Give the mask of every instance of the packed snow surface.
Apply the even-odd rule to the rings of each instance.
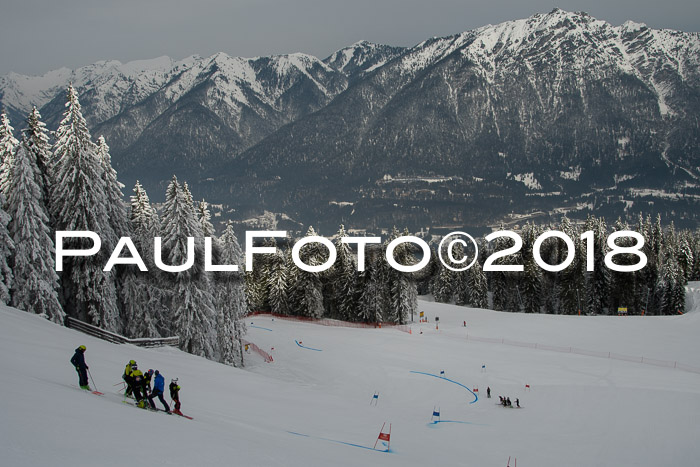
[[[419,301],[430,322],[411,325],[411,334],[390,328],[356,329],[274,319],[268,315],[249,317],[247,339],[273,355],[275,362],[265,363],[256,353],[246,354],[246,369],[230,368],[171,348],[149,349],[110,344],[48,322],[39,317],[5,307],[0,307],[0,414],[0,448],[5,466],[120,466],[137,461],[141,465],[346,466],[505,466],[510,456],[522,466],[694,466],[700,458],[697,417],[700,410],[700,374],[627,361],[470,340],[466,336],[497,338],[675,361],[700,368],[700,285],[689,287],[689,314],[670,317],[605,317],[508,314]],[[167,379],[180,378],[182,411],[195,420],[146,411],[123,404],[116,385],[128,360],[137,360],[140,369],[159,369]],[[87,345],[86,360],[102,397],[77,389],[77,375],[68,361],[79,344]],[[372,449],[383,423],[391,424],[390,452],[381,441]],[[508,409],[496,405],[499,395],[519,398],[522,409]],[[440,412],[442,423],[430,423],[434,408]],[[486,399],[486,387],[490,387],[493,399]]]

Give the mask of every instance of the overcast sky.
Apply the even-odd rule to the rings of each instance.
[[[585,11],[596,17],[618,25],[629,19],[645,23],[654,28],[668,28],[700,32],[700,1],[694,0],[513,0],[197,0],[0,0],[0,75],[13,71],[24,74],[41,74],[63,66],[75,68],[101,60],[116,59],[124,62],[167,55],[177,60],[193,54],[206,56],[222,51],[230,55],[247,57],[298,52],[310,53],[322,59],[336,50],[362,39],[385,44],[410,46],[432,36],[444,36],[503,21],[528,17],[538,12],[549,12],[554,6],[571,11]]]

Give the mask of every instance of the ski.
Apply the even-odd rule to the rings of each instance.
[[[160,412],[167,415],[179,415],[188,419],[192,420],[193,418],[189,416],[174,411],[166,412],[165,410],[157,408],[151,408],[150,406],[140,407],[132,402],[124,400],[121,402],[132,407],[148,411],[155,412]]]
[[[193,420],[193,417],[183,414],[182,412],[173,410],[173,411],[170,412],[173,414],[178,415],[182,417],[186,418],[190,420]]]
[[[104,396],[104,393],[100,392],[96,390],[85,389],[78,386],[73,386],[73,387],[82,391],[89,392],[89,393],[101,396]]]

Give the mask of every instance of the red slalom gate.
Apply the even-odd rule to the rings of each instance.
[[[383,431],[385,427],[386,422],[385,422],[382,427],[376,441],[374,446],[373,449],[376,449],[376,445],[380,440],[388,442],[387,443],[387,451],[389,451],[390,447],[391,424],[390,422],[389,431],[386,433]]]

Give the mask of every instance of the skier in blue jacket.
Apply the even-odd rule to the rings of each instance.
[[[155,370],[155,375],[153,388],[148,398],[152,409],[156,409],[153,399],[157,396],[165,408],[166,413],[170,413],[170,409],[163,395],[164,393],[164,378],[159,372],[159,370]]]

